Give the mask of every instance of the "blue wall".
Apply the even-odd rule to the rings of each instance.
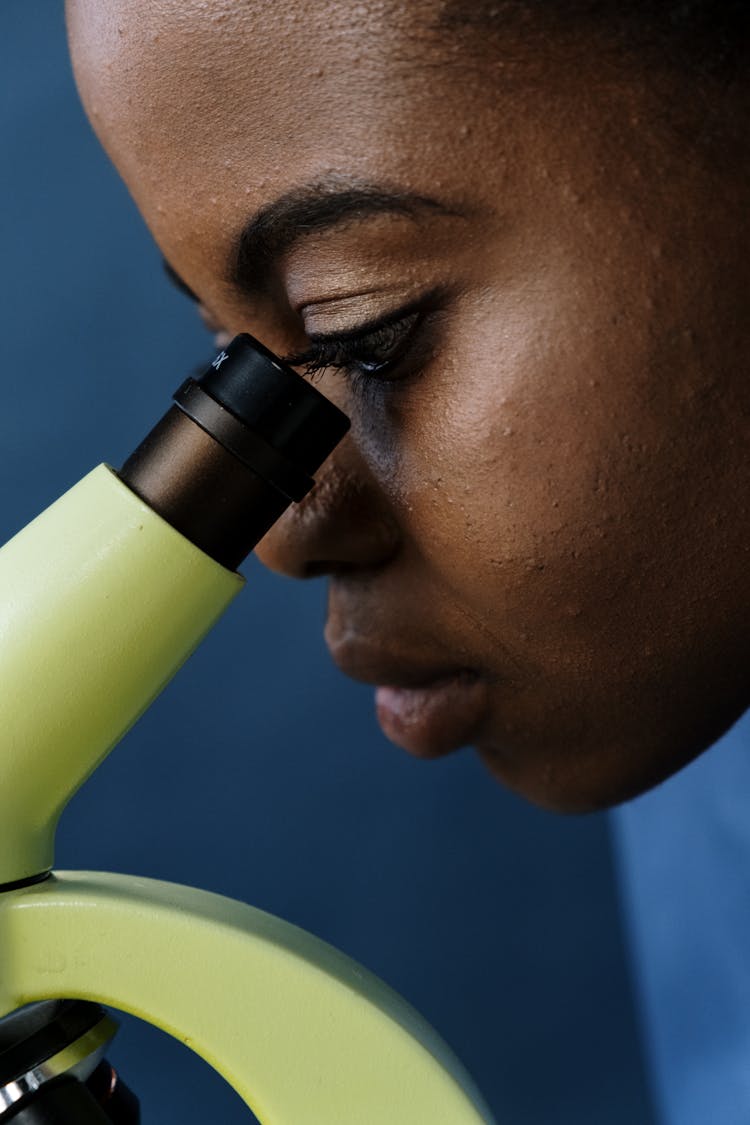
[[[647,1125],[651,1118],[640,1064],[605,818],[561,819],[526,806],[491,782],[470,752],[426,765],[387,744],[374,721],[370,690],[345,681],[332,666],[321,639],[325,588],[273,578],[251,560],[245,595],[68,809],[59,834],[58,864],[138,873],[202,886],[244,899],[313,931],[379,973],[430,1019],[471,1069],[501,1121],[517,1125]],[[4,539],[101,459],[118,464],[165,409],[173,388],[211,349],[191,307],[162,279],[158,255],[131,203],[85,122],[72,85],[58,0],[4,0],[0,12],[0,229],[2,239],[0,374],[4,394],[0,422],[0,536]],[[112,1057],[142,1100],[144,1125],[247,1122],[251,1115],[215,1075],[183,1047],[126,1018]]]

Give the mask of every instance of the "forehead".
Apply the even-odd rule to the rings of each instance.
[[[345,165],[351,172],[390,148],[390,164],[415,153],[426,158],[424,128],[413,129],[416,107],[436,98],[438,38],[430,32],[429,4],[392,5],[381,0],[361,4],[339,3],[192,2],[146,3],[141,0],[69,0],[68,21],[76,75],[92,122],[136,196],[149,183],[193,194],[198,176],[209,196],[221,190],[289,189],[290,164],[301,178],[309,179],[322,170]]]
[[[509,41],[500,57],[488,52],[483,71],[438,21],[442,0],[367,0],[363,3],[270,0],[68,0],[68,22],[76,77],[92,124],[132,193],[158,243],[174,265],[202,295],[217,297],[216,278],[224,275],[234,241],[249,216],[303,184],[343,180],[382,184],[420,195],[473,204],[479,211],[528,207],[540,184],[597,175],[603,99],[594,99],[579,57],[575,69],[538,62]],[[631,96],[613,85],[616,100]]]
[[[451,64],[452,42],[437,31],[435,0],[402,4],[384,0],[368,0],[364,3],[248,0],[68,0],[68,24],[76,78],[93,126],[127,184],[158,243],[178,269],[208,292],[247,217],[301,184],[341,178],[394,185],[404,190],[456,199],[466,193],[466,161],[460,151],[486,100],[480,83],[463,81],[459,66]]]

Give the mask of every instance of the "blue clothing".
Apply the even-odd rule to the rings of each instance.
[[[747,1125],[750,1120],[750,711],[722,740],[679,775],[613,814],[626,915],[632,943],[634,968],[656,1100],[662,1125]]]

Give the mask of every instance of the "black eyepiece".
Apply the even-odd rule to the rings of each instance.
[[[197,382],[200,387],[277,452],[310,476],[314,474],[349,429],[349,418],[310,383],[250,335],[241,333],[219,353]]]
[[[186,379],[174,396],[175,404],[122,466],[120,478],[178,531],[226,567],[236,568],[291,503],[301,501],[314,486],[313,476],[350,427],[348,417],[292,368],[248,334],[239,335],[218,354],[201,376]]]

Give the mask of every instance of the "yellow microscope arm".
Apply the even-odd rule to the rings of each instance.
[[[250,907],[201,891],[133,877],[87,873],[50,875],[57,819],[69,798],[165,684],[240,589],[244,580],[203,553],[147,506],[106,467],[101,465],[5,546],[0,559],[0,1015],[38,999],[73,998],[95,1000],[141,1017],[191,1046],[225,1077],[266,1125],[488,1125],[492,1116],[459,1063],[428,1025],[392,991],[345,956],[301,930]]]
[[[0,1007],[7,1012],[30,1000],[53,998],[91,999],[137,1015],[183,1041],[221,1073],[265,1125],[476,1125],[492,1120],[470,1080],[444,1044],[415,1011],[386,986],[342,954],[311,935],[259,910],[216,895],[165,883],[109,874],[63,874],[0,898]]]

